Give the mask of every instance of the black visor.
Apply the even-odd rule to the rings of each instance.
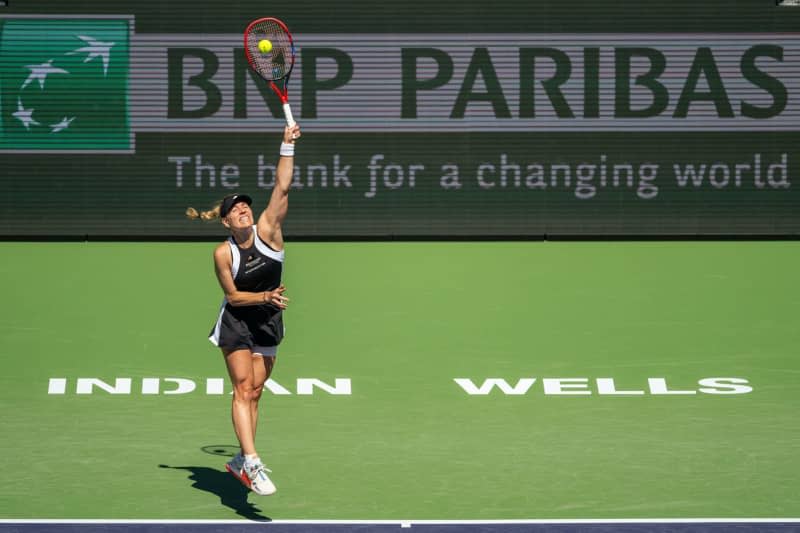
[[[240,202],[244,202],[248,205],[252,205],[252,199],[250,196],[242,194],[233,194],[225,197],[222,202],[220,212],[220,216],[224,218],[228,214],[235,204]]]

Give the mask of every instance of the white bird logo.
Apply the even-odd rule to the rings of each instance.
[[[22,103],[21,99],[18,99],[18,110],[12,115],[16,118],[21,121],[24,126],[26,130],[30,130],[30,125],[41,125],[32,116],[34,109],[25,109]]]
[[[107,75],[107,72],[110,59],[110,49],[116,44],[113,42],[107,42],[99,41],[89,36],[78,35],[79,38],[84,41],[88,45],[68,53],[70,55],[81,53],[87,53],[87,57],[84,59],[84,63],[88,62],[93,59],[98,57],[102,58],[104,71],[104,75]]]
[[[72,122],[76,117],[69,118],[65,117],[58,123],[50,125],[51,129],[51,133],[56,133],[68,128]]]
[[[22,85],[22,90],[33,81],[36,80],[40,83],[40,88],[44,88],[45,80],[48,74],[68,74],[68,71],[57,67],[52,66],[53,58],[43,63],[36,65],[27,65],[26,68],[30,69],[31,73]]]

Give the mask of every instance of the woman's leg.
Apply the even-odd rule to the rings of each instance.
[[[249,455],[257,453],[255,447],[255,420],[252,414],[256,396],[256,380],[254,374],[253,355],[249,349],[239,349],[232,351],[223,350],[227,368],[234,390],[232,404],[232,422],[243,453]]]
[[[251,405],[251,416],[254,440],[258,422],[258,405],[263,392],[264,384],[271,374],[275,363],[275,356],[269,356],[253,355],[252,364],[253,362],[254,388],[254,400]]]

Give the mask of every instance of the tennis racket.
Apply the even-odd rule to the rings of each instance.
[[[255,72],[269,83],[273,91],[277,94],[281,101],[287,124],[290,128],[295,125],[288,99],[288,81],[295,62],[295,49],[292,37],[286,25],[276,18],[267,17],[255,20],[248,25],[244,33],[244,49],[248,63]]]

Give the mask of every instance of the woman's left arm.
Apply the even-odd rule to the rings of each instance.
[[[281,149],[281,155],[276,170],[275,184],[267,207],[260,216],[257,223],[258,236],[275,250],[282,250],[284,245],[281,227],[288,211],[288,194],[293,179],[294,161],[294,143],[301,135],[299,126],[295,125],[291,127],[285,127]]]

